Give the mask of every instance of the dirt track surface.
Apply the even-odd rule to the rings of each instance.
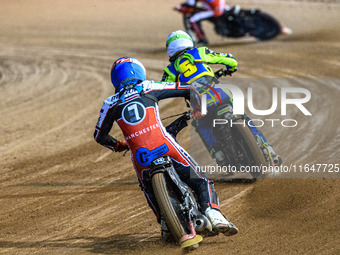
[[[109,72],[113,60],[124,55],[134,56],[143,62],[148,72],[148,79],[159,80],[168,60],[164,47],[166,37],[172,31],[182,28],[180,15],[170,10],[178,1],[135,0],[127,1],[86,1],[2,0],[0,11],[0,112],[1,116],[0,147],[0,254],[76,254],[180,254],[179,248],[161,243],[159,227],[140,190],[129,157],[113,153],[95,143],[92,136],[102,102],[113,92],[110,82]],[[338,1],[292,1],[292,0],[237,2],[245,7],[260,7],[272,13],[296,32],[290,36],[282,36],[272,41],[258,42],[249,38],[237,40],[221,38],[213,34],[211,26],[206,25],[211,44],[210,48],[218,52],[232,52],[239,61],[239,71],[232,77],[251,78],[304,78],[299,85],[312,91],[312,99],[307,106],[314,116],[306,117],[298,112],[292,114],[302,125],[294,129],[263,127],[263,131],[284,159],[285,164],[339,163],[340,153],[339,91],[340,22],[339,17],[340,5]],[[240,229],[240,234],[229,238],[222,236],[206,238],[195,254],[340,254],[340,211],[340,179],[315,179],[266,179],[250,185],[230,185],[223,183],[216,184],[222,210]],[[170,100],[161,104],[162,117],[183,111],[184,102]],[[190,148],[187,133],[183,133],[178,141],[186,148]],[[270,91],[264,84],[260,89],[266,96]],[[123,138],[117,128],[112,133],[115,137]]]

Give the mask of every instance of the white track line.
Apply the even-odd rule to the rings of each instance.
[[[110,151],[112,150],[108,151],[97,158],[94,162],[95,163],[96,163],[102,160],[108,156],[111,155],[112,151]]]
[[[254,187],[251,187],[253,186],[249,187],[235,195],[230,198],[226,200],[221,204],[220,203],[220,207],[222,207],[234,201],[239,198],[251,189]]]

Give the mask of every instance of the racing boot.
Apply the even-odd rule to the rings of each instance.
[[[238,229],[237,228],[233,223],[229,222],[226,218],[219,210],[208,207],[205,211],[205,214],[212,224],[213,230],[219,233],[223,233],[224,235],[229,236],[234,235],[238,233]]]

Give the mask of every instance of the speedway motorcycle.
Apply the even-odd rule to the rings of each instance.
[[[281,34],[288,34],[292,33],[291,29],[281,25],[277,19],[271,14],[264,12],[259,9],[243,9],[237,5],[228,10],[225,11],[220,17],[212,17],[207,20],[214,24],[215,32],[219,35],[226,37],[237,38],[247,36],[251,36],[256,38],[259,40],[267,40],[272,39]],[[199,7],[193,7],[186,4],[181,4],[173,9],[183,14],[183,18],[184,26],[187,32],[193,39],[194,43],[198,42],[196,35],[193,30],[190,23],[190,18],[198,12],[205,10]]]

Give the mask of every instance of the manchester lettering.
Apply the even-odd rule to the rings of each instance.
[[[126,141],[136,137],[138,137],[149,132],[154,129],[159,128],[159,125],[158,124],[154,124],[142,129],[130,134],[127,136],[125,138]]]

